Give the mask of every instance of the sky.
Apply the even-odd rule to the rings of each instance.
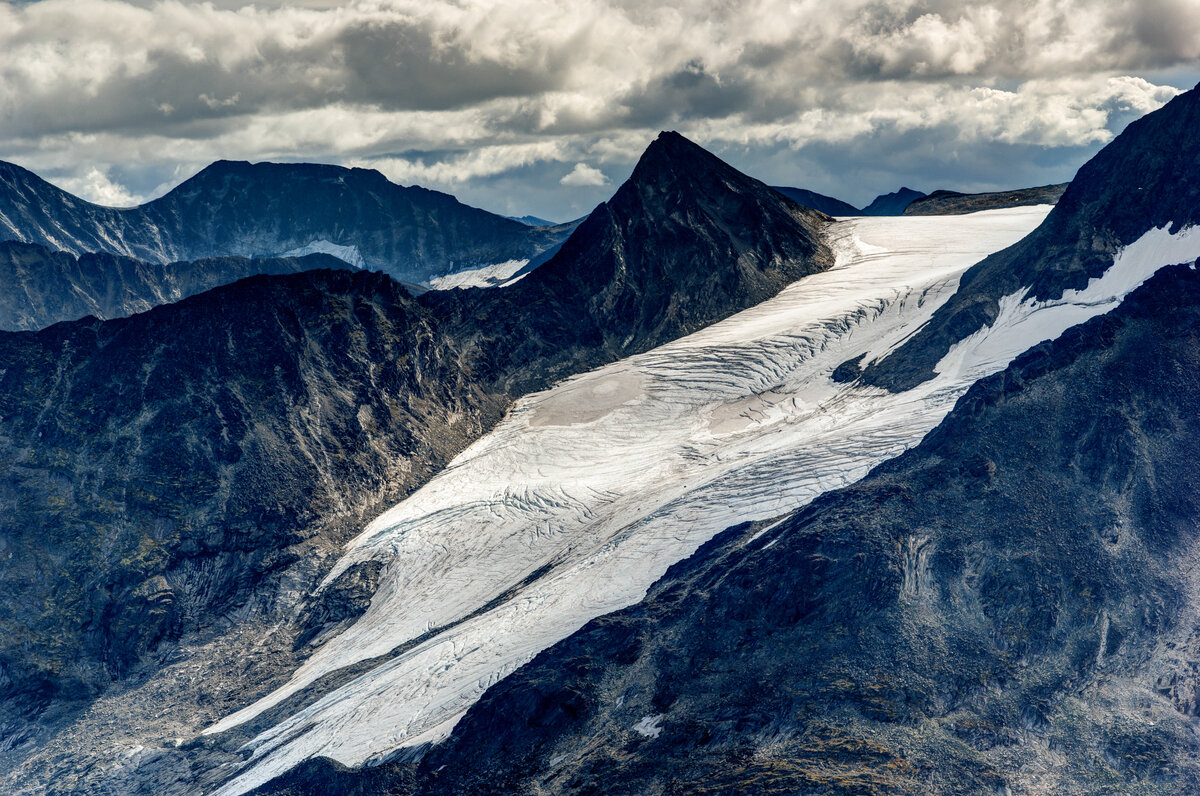
[[[398,0],[184,3],[177,0],[0,0],[0,159],[12,161],[93,202],[124,206],[159,196],[215,159],[309,161],[376,168],[395,182],[433,187],[495,212],[561,221],[581,216],[612,193],[660,129],[676,129],[766,183],[809,188],[859,205],[902,185],[920,189],[993,190],[1068,181],[1077,168],[1130,122],[1200,82],[1200,0],[736,0],[645,2],[641,0]]]

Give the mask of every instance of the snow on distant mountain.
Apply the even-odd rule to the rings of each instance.
[[[834,231],[839,261],[833,270],[798,281],[779,296],[701,332],[522,399],[500,426],[461,455],[432,482],[366,528],[325,582],[369,560],[383,563],[383,577],[370,608],[354,625],[322,646],[284,688],[211,727],[215,734],[248,721],[338,670],[371,661],[367,671],[252,740],[247,768],[219,792],[244,793],[310,757],[325,756],[354,767],[444,737],[486,687],[596,616],[636,602],[663,571],[738,518],[768,520],[861,477],[873,466],[917,443],[976,379],[1005,365],[1010,354],[981,340],[958,351],[939,380],[911,393],[898,394],[830,381],[833,368],[850,356],[880,355],[904,341],[956,288],[958,275],[984,254],[1011,244],[1039,223],[1046,211],[1035,207],[937,219],[881,218],[842,222]],[[1031,309],[1015,328],[1036,330],[1012,337],[1024,345],[1062,324]],[[1088,311],[1067,300],[1073,318]],[[1101,307],[1089,292],[1086,307]]]
[[[279,255],[283,257],[298,257],[310,254],[325,254],[330,255],[358,268],[365,268],[365,262],[356,245],[339,245],[327,240],[315,240],[303,246],[292,249]]]
[[[522,272],[530,260],[510,260],[510,261],[462,271],[430,279],[427,284],[432,290],[447,290],[460,288],[505,286],[514,283],[527,274]]]

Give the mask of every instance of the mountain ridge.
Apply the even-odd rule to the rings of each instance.
[[[401,281],[418,282],[464,268],[532,257],[562,240],[557,228],[536,228],[463,204],[450,195],[417,186],[397,186],[376,170],[319,164],[252,163],[245,161],[215,161],[159,198],[131,208],[108,208],[77,198],[14,163],[0,163],[0,238],[40,244],[77,255],[102,252],[158,263],[224,256],[275,257],[321,243],[352,250],[363,266],[384,271]]]

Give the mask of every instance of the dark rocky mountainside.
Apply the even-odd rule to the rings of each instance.
[[[708,325],[734,311],[762,302],[796,279],[832,266],[834,260],[819,233],[826,216],[799,206],[759,182],[744,175],[677,133],[664,131],[646,150],[627,182],[583,221],[554,258],[514,286],[500,291],[453,291],[429,294],[423,299],[449,322],[490,373],[504,373],[504,388],[520,393],[534,387],[525,368],[506,373],[507,363],[554,362],[548,377],[554,379],[648,349]]]
[[[314,254],[301,257],[253,259],[242,257],[220,257],[190,262],[150,263],[104,253],[76,256],[37,245],[9,241],[0,243],[0,283],[7,288],[0,293],[0,329],[14,331],[41,329],[54,323],[91,316],[107,319],[127,316],[257,274],[285,274],[321,268],[338,269],[353,267],[338,258],[324,254]]]
[[[922,330],[886,358],[864,370],[864,381],[893,390],[905,390],[933,376],[933,368],[952,344],[996,320],[1000,298],[1028,287],[1031,299],[1059,298],[1064,290],[1083,288],[1089,279],[1101,275],[1112,263],[1116,253],[1149,230],[1166,226],[1173,232],[1200,221],[1200,135],[1200,91],[1195,89],[1175,97],[1161,109],[1134,122],[1081,169],[1043,223],[1022,241],[983,260],[964,274],[959,289]]]
[[[1050,205],[1056,204],[1069,184],[1063,183],[1032,188],[996,192],[974,193],[964,193],[946,190],[938,190],[912,201],[903,211],[902,215],[942,215],[970,213],[985,210],[1045,204]]]
[[[1009,369],[976,385],[922,445],[880,467],[855,486],[827,495],[760,535],[754,527],[735,526],[667,574],[638,606],[596,620],[490,690],[416,772],[401,766],[369,772],[379,792],[454,793],[857,793],[1069,793],[1180,794],[1200,791],[1200,745],[1193,728],[1197,711],[1200,602],[1192,566],[1200,551],[1195,519],[1200,505],[1200,472],[1194,467],[1200,428],[1200,272],[1181,265],[1166,269],[1129,297],[1121,307],[1021,356]],[[316,764],[268,793],[317,793],[327,782],[351,792],[353,777]]]
[[[648,148],[629,182],[585,221],[551,261],[508,289],[432,292],[416,298],[383,274],[337,270],[251,278],[128,318],[61,323],[39,332],[0,333],[0,585],[14,609],[0,616],[0,762],[6,789],[44,792],[187,793],[197,786],[197,751],[169,745],[171,735],[193,736],[206,723],[260,696],[306,653],[302,642],[363,607],[371,592],[366,571],[362,593],[333,589],[338,603],[298,608],[349,533],[420,484],[493,424],[514,396],[580,370],[652,347],[762,301],[796,278],[830,267],[833,257],[819,235],[826,217],[798,206],[675,134],[665,132]],[[117,749],[151,746],[152,772],[105,765]]]
[[[877,196],[874,200],[860,211],[861,215],[872,216],[889,216],[902,215],[905,209],[914,201],[923,197],[924,193],[902,186],[898,191]]]
[[[792,187],[778,186],[771,186],[776,190],[799,204],[816,210],[831,216],[855,216],[861,214],[861,210],[841,200],[805,189]]]
[[[312,164],[289,164],[219,161],[209,166],[162,197],[137,207],[122,209],[97,206],[66,193],[17,165],[0,162],[0,239],[34,243],[75,254],[102,252],[158,263],[226,256],[271,257],[325,250],[362,267],[382,270],[397,279],[414,282],[469,267],[532,257],[563,239],[551,229],[536,228],[463,204],[450,195],[417,187],[399,187],[374,170]]]

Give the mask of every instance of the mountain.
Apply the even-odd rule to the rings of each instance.
[[[831,216],[853,216],[860,215],[861,211],[849,204],[838,199],[817,193],[806,189],[780,186],[771,186],[777,191],[800,204]]]
[[[219,774],[231,751],[221,744],[169,745],[164,732],[187,736],[280,683],[318,644],[366,610],[382,571],[367,563],[315,598],[311,595],[350,532],[424,482],[497,421],[515,396],[584,369],[658,344],[761,301],[797,278],[827,269],[834,259],[821,237],[826,218],[797,206],[674,133],[664,133],[647,149],[629,181],[591,215],[548,263],[508,289],[431,292],[415,298],[384,274],[342,270],[253,277],[127,318],[61,323],[39,332],[0,333],[0,495],[8,509],[0,520],[0,584],[14,609],[0,617],[0,723],[5,789],[189,793]],[[140,745],[127,767],[93,766],[115,750]]]
[[[41,245],[0,241],[0,282],[9,288],[0,295],[0,329],[14,331],[39,329],[61,321],[74,320],[90,315],[103,319],[127,316],[257,274],[282,274],[323,268],[328,269],[351,268],[347,263],[330,255],[314,254],[301,257],[253,259],[242,257],[213,258],[191,262],[152,264],[112,254],[85,254],[78,257],[65,252],[50,251]]]
[[[976,212],[980,210],[1043,204],[1054,205],[1060,199],[1069,184],[1064,183],[1017,190],[970,194],[944,190],[938,190],[926,196],[915,199],[903,210],[903,215],[940,215]]]
[[[910,204],[926,195],[918,191],[902,186],[898,191],[877,196],[874,200],[860,211],[861,215],[872,216],[878,216],[901,215]]]
[[[418,283],[449,272],[516,259],[528,259],[562,239],[546,229],[539,229],[461,204],[452,196],[423,188],[398,186],[374,170],[312,164],[287,164],[220,161],[210,165],[162,197],[130,209],[100,207],[68,194],[15,164],[0,163],[0,239],[35,243],[77,255],[99,251],[159,264],[224,256],[273,257],[315,253],[333,254],[354,265],[383,271],[400,280]]]
[[[933,377],[935,367],[956,342],[994,324],[1002,313],[1002,301],[1053,301],[1067,290],[1082,290],[1092,279],[1100,276],[1112,263],[1116,253],[1156,228],[1176,233],[1200,219],[1200,141],[1193,132],[1200,123],[1200,91],[1193,90],[1173,98],[1163,108],[1130,124],[1123,132],[1082,167],[1042,225],[1023,241],[982,261],[963,276],[958,294],[934,313],[928,325],[898,349],[867,367],[861,377],[868,383],[894,390],[904,390]]]

